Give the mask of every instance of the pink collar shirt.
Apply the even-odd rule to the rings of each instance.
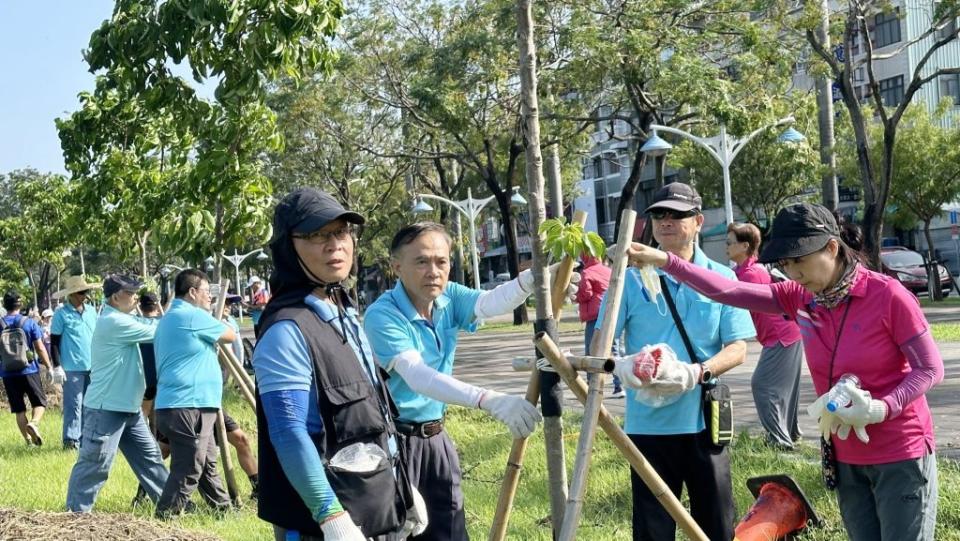
[[[915,296],[894,279],[861,267],[857,271],[848,299],[831,310],[815,304],[812,294],[792,280],[773,284],[772,289],[783,311],[798,324],[808,365],[817,395],[823,395],[845,374],[854,373],[874,398],[886,400],[896,386],[903,381],[911,368],[900,346],[928,330],[928,325]],[[865,445],[851,433],[845,441],[833,436],[838,461],[855,465],[883,464],[921,457],[931,452],[935,447],[932,417],[925,397],[921,395],[904,406],[901,414],[877,424],[867,425],[870,442]],[[841,329],[841,322],[849,305],[849,312]],[[831,361],[834,357],[831,377]]]

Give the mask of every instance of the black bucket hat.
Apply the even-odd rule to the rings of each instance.
[[[138,292],[145,285],[137,277],[123,274],[111,274],[105,279],[103,285],[103,293],[105,297],[109,297],[114,294],[121,291]]]
[[[687,212],[693,210],[701,211],[702,199],[695,189],[691,186],[687,184],[679,182],[675,182],[665,185],[653,195],[653,203],[644,210],[648,213],[657,209],[667,209],[682,212]]]
[[[759,262],[764,263],[772,263],[785,259],[801,257],[823,249],[831,238],[839,238],[840,234],[838,225],[832,213],[823,206],[806,203],[800,203],[782,209],[777,215],[773,223],[771,236],[762,251]]]

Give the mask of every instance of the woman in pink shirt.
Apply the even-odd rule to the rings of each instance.
[[[798,425],[799,381],[804,356],[800,332],[796,323],[783,315],[755,311],[750,313],[758,335],[757,339],[763,347],[760,357],[751,378],[751,389],[759,419],[766,432],[766,441],[773,447],[784,450],[791,450],[802,434]],[[761,232],[755,225],[748,223],[730,223],[727,229],[726,251],[729,258],[737,264],[734,271],[739,281],[769,285],[773,281],[766,268],[756,261],[761,240]]]
[[[731,280],[660,251],[634,242],[629,255],[634,264],[653,264],[713,300],[759,312],[783,314],[798,324],[809,369],[819,398],[809,410],[819,417],[825,438],[825,482],[836,487],[840,510],[848,536],[854,541],[933,540],[936,520],[937,478],[933,424],[924,393],[943,379],[943,362],[916,298],[896,280],[865,268],[842,238],[834,217],[825,207],[803,203],[783,209],[775,219],[771,238],[761,254],[760,262],[777,262],[792,280],[770,284],[753,284]],[[860,388],[849,386],[850,404],[831,413],[825,407],[830,389],[847,373],[857,376]]]

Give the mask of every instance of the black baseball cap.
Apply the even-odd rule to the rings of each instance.
[[[839,238],[840,234],[838,225],[832,213],[823,206],[806,203],[800,203],[782,209],[774,220],[770,237],[758,259],[762,263],[771,263],[786,259],[800,257],[823,249],[831,238]]]
[[[104,280],[103,289],[103,293],[105,297],[109,297],[115,293],[121,291],[138,292],[144,285],[140,280],[133,276],[120,274],[114,274],[109,276]]]
[[[645,212],[650,212],[657,209],[667,209],[682,212],[687,212],[693,210],[701,211],[702,199],[695,189],[691,186],[687,184],[679,182],[674,182],[665,185],[653,195],[653,203],[646,208]]]
[[[334,198],[327,193],[312,187],[301,187],[289,193],[280,201],[275,210],[274,219],[274,233],[275,237],[293,233],[303,234],[315,232],[335,220],[342,219],[355,224],[362,224],[366,221],[360,214],[347,210]]]

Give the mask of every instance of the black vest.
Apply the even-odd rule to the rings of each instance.
[[[378,387],[373,385],[352,348],[332,326],[322,320],[304,303],[280,309],[261,320],[257,330],[258,338],[277,322],[289,319],[297,325],[305,340],[313,364],[314,380],[318,388],[319,410],[323,425],[322,433],[310,436],[323,463],[327,476],[340,502],[368,538],[395,530],[404,522],[407,496],[401,488],[407,484],[403,462],[397,464],[402,482],[398,482],[393,468],[361,474],[332,471],[326,464],[342,448],[355,442],[376,443],[389,454],[388,438],[396,433],[392,420],[397,414],[384,382]],[[259,478],[258,517],[283,528],[315,536],[322,536],[319,525],[285,475],[269,437],[269,429],[258,391],[256,404],[258,428]]]

